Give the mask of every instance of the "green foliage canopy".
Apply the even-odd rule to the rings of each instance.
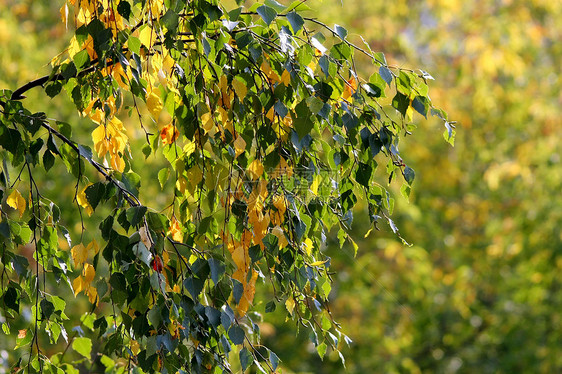
[[[349,42],[343,26],[330,27],[315,19],[301,15],[307,8],[303,1],[286,6],[273,1],[228,9],[220,1],[100,1],[70,0],[61,7],[63,22],[76,28],[66,51],[53,60],[51,74],[0,94],[1,197],[2,295],[3,333],[13,335],[11,320],[19,321],[21,311],[30,306],[31,317],[26,327],[18,329],[15,347],[20,358],[16,366],[31,372],[76,372],[81,365],[96,365],[118,373],[133,368],[147,372],[231,372],[234,360],[244,370],[253,365],[260,371],[275,372],[280,362],[276,354],[261,345],[256,317],[250,312],[258,279],[272,289],[264,310],[286,309],[286,314],[308,330],[321,358],[329,347],[337,352],[348,339],[330,315],[327,300],[331,289],[330,260],[321,250],[331,229],[336,232],[341,246],[346,240],[356,246],[348,233],[358,198],[366,201],[371,226],[386,221],[397,235],[399,230],[390,218],[394,202],[388,191],[374,179],[379,162],[386,179],[404,178],[402,193],[408,197],[415,175],[398,150],[401,136],[411,133],[413,114],[435,115],[445,122],[445,137],[452,144],[455,130],[443,111],[434,108],[428,94],[428,73],[388,65],[383,54]],[[25,93],[41,85],[49,98],[65,93],[92,128],[90,139],[80,139],[77,126],[25,108]],[[39,180],[57,164],[63,165],[75,181],[70,187],[81,224],[76,238],[65,224],[59,201],[42,194]],[[88,297],[92,309],[80,319],[83,327],[70,336],[65,327],[69,312],[59,292],[47,288],[51,282]],[[76,354],[45,355],[41,342],[46,338],[54,345],[62,339]],[[368,80],[358,76],[354,62],[355,54],[366,55],[375,67]],[[157,198],[142,200],[142,189],[157,182],[162,189]],[[34,254],[30,259],[19,253],[20,246],[29,246]],[[90,242],[84,239],[92,230],[99,230]],[[158,169],[151,178],[144,178],[150,168]],[[131,120],[120,119],[126,111]]]

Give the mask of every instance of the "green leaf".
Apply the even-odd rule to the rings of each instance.
[[[308,134],[309,134],[313,127],[313,123],[310,117],[311,113],[306,102],[306,100],[302,100],[295,108],[296,118],[295,114],[291,113],[292,118],[294,127],[297,133],[301,139]]]
[[[160,307],[156,306],[154,306],[148,313],[148,320],[152,325],[155,329],[158,329],[162,321],[162,315]]]
[[[85,191],[86,198],[88,202],[92,207],[95,210],[98,205],[100,201],[104,196],[105,192],[105,184],[101,182],[97,182],[87,187]]]
[[[48,96],[52,98],[59,94],[62,88],[62,83],[59,81],[54,81],[47,83],[45,87],[45,91]]]
[[[266,304],[265,308],[265,312],[267,313],[270,313],[276,310],[276,305],[274,301],[270,301]]]
[[[285,10],[287,8],[282,4],[281,4],[275,0],[265,0],[264,4],[269,6],[273,8],[278,12],[281,12]]]
[[[279,359],[277,355],[272,351],[269,351],[269,356],[270,362],[274,371],[276,370],[279,364]]]
[[[343,27],[336,24],[335,23],[334,29],[337,35],[344,41],[348,34],[347,30]]]
[[[43,165],[46,171],[48,172],[52,167],[54,165],[55,159],[54,155],[47,149],[46,149],[43,156]]]
[[[3,302],[8,308],[12,309],[18,313],[19,313],[19,298],[18,293],[16,289],[12,287],[8,287],[3,296]]]
[[[407,184],[403,184],[401,187],[400,191],[403,197],[407,199],[408,201],[411,191],[411,187]]]
[[[91,356],[92,343],[90,339],[85,337],[78,337],[73,341],[72,346],[73,350],[75,351],[89,360]]]
[[[401,117],[405,117],[407,109],[408,109],[410,103],[408,97],[399,92],[398,91],[392,101],[392,106],[403,116]]]
[[[166,13],[164,15],[160,20],[165,27],[169,30],[176,30],[178,26],[179,17],[177,13],[172,9],[168,9]]]
[[[352,51],[349,45],[343,42],[341,43],[335,44],[330,50],[330,55],[335,58],[339,60],[350,60]]]
[[[374,84],[370,83],[365,83],[367,84],[363,84],[362,87],[366,92],[368,96],[373,97],[381,97],[382,93],[382,91],[380,87]]]
[[[404,174],[404,178],[410,186],[413,182],[415,177],[415,173],[413,169],[408,166],[406,166],[403,173]]]
[[[118,13],[126,19],[129,20],[129,19],[131,12],[131,7],[127,0],[121,0],[118,5],[117,8]]]
[[[226,268],[224,263],[214,258],[210,258],[208,262],[210,269],[211,275],[211,279],[212,279],[214,284],[217,285],[220,279],[224,273]]]
[[[34,335],[30,330],[23,330],[25,331],[25,335],[22,337],[18,336],[16,339],[16,344],[15,349],[25,346],[31,342]]]
[[[54,304],[49,301],[46,299],[42,299],[40,303],[41,311],[42,315],[45,319],[49,319],[49,318],[55,310]]]
[[[161,169],[158,173],[158,180],[162,189],[163,189],[165,183],[168,179],[170,174],[170,169],[166,167],[166,168]]]
[[[293,34],[297,34],[304,24],[304,21],[302,17],[294,11],[292,11],[286,15],[287,18],[293,30]]]
[[[83,50],[74,55],[73,59],[74,63],[75,64],[77,69],[80,69],[86,65],[89,61],[89,56],[87,50]]]
[[[21,276],[27,273],[27,269],[29,265],[27,258],[19,255],[15,255],[12,259],[12,265],[14,269],[19,276]],[[9,237],[9,233],[8,231],[8,235]]]
[[[233,289],[232,291],[233,297],[237,305],[239,303],[241,298],[243,294],[244,288],[243,284],[239,281],[235,279],[232,279],[233,285]]]
[[[239,353],[239,357],[243,373],[245,371],[246,371],[253,361],[253,356],[245,346]]]
[[[148,212],[146,215],[148,224],[150,228],[156,232],[162,231],[163,230],[167,230],[169,226],[167,217],[165,215],[154,212]]]
[[[256,11],[268,26],[270,25],[277,15],[277,11],[269,6],[263,5],[256,9]]]
[[[368,188],[370,179],[372,173],[372,169],[370,165],[363,163],[359,162],[358,168],[355,175],[355,178],[358,183]]]
[[[134,207],[127,209],[126,213],[127,219],[131,226],[136,226],[140,224],[147,210],[147,206],[136,206],[138,207]]]
[[[127,44],[130,51],[138,55],[140,55],[140,50],[141,44],[140,39],[132,35],[130,35],[128,39],[128,44]]]
[[[288,6],[286,10],[289,11],[305,11],[310,10],[312,9],[301,0],[295,0]]]
[[[239,326],[238,325],[234,325],[229,329],[228,334],[228,335],[231,340],[233,344],[238,345],[242,344],[244,341],[245,334],[243,329]]]
[[[323,358],[325,355],[327,349],[327,345],[323,342],[316,347],[319,357],[323,360]]]
[[[391,83],[393,78],[392,72],[385,66],[381,66],[379,69],[379,73],[380,75],[386,83],[390,86]]]
[[[191,276],[193,277],[186,278],[184,282],[184,286],[192,296],[193,300],[197,300],[199,295],[203,289],[204,285],[204,280],[198,278]]]
[[[412,106],[415,110],[426,118],[427,118],[427,114],[429,106],[429,101],[426,97],[420,96],[416,96],[412,102]]]

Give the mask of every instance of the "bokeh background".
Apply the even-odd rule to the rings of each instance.
[[[336,238],[326,250],[336,274],[330,309],[353,342],[344,352],[349,373],[547,373],[562,372],[562,71],[562,2],[550,0],[433,0],[421,1],[309,0],[310,14],[333,26],[334,22],[348,28],[350,40],[362,45],[361,34],[373,50],[384,52],[390,65],[424,69],[435,77],[429,92],[435,104],[448,112],[451,119],[458,121],[455,148],[451,148],[443,139],[443,124],[433,119],[419,121],[413,136],[407,137],[400,151],[417,173],[410,203],[400,196],[399,185],[394,186],[397,206],[393,218],[411,247],[402,245],[386,226],[366,237],[368,220],[364,211],[357,211],[353,228],[360,248],[355,258],[352,248],[339,249]],[[0,88],[13,88],[49,72],[47,64],[66,44],[67,32],[59,17],[60,4],[56,1],[0,0]],[[280,313],[264,315],[261,332],[266,344],[280,355],[284,373],[340,373],[344,370],[337,354],[328,354],[321,362],[306,335]],[[39,89],[29,93],[28,106],[69,122],[78,120],[70,103],[61,98],[50,101]],[[374,66],[358,56],[358,68],[366,77],[374,71]],[[54,195],[68,182],[62,177],[45,187]],[[0,340],[0,360],[4,360],[6,347]],[[71,227],[74,219],[71,213],[67,218]]]

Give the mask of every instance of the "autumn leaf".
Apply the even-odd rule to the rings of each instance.
[[[139,39],[143,45],[149,48],[155,43],[156,35],[150,26],[147,25],[140,31],[139,35]]]
[[[162,102],[160,98],[157,94],[152,91],[151,90],[148,94],[147,92],[146,102],[147,108],[155,120],[158,119],[158,118],[163,107]]]
[[[88,252],[92,251],[95,253],[93,254],[98,254],[99,250],[100,249],[98,244],[96,240],[97,239],[93,239],[88,245],[86,249],[87,249]]]
[[[18,330],[18,337],[16,338],[21,339],[22,339],[26,337],[27,333],[27,330],[25,329],[20,329],[22,330]]]
[[[288,87],[291,81],[291,76],[288,70],[284,70],[281,76],[281,82],[287,87]]]
[[[78,276],[73,282],[72,284],[74,291],[75,296],[83,290],[85,289],[85,285],[81,276]]]
[[[248,89],[247,88],[245,84],[240,80],[236,78],[232,80],[232,85],[236,93],[236,94],[239,98],[240,102],[242,102],[247,94]]]
[[[174,143],[177,139],[179,135],[179,131],[178,131],[177,127],[172,124],[167,124],[169,125],[164,126],[160,132],[160,135],[163,145],[166,145]]]
[[[85,263],[84,266],[82,273],[84,278],[84,283],[88,285],[92,282],[95,276],[95,271],[94,267],[90,264],[89,263]]]
[[[310,238],[306,238],[304,242],[302,243],[302,247],[307,254],[307,255],[311,255],[313,247],[313,243],[311,239]]]
[[[263,165],[260,160],[256,159],[249,165],[248,169],[248,173],[250,177],[252,180],[256,180],[263,175],[264,169]]]
[[[76,196],[76,200],[80,206],[84,208],[89,216],[91,216],[93,212],[93,209],[86,197],[85,191],[88,186],[89,188],[89,185],[88,185],[82,189]]]
[[[74,267],[77,268],[81,266],[87,260],[88,256],[88,249],[81,243],[72,248],[71,251],[71,256],[74,262]]]
[[[255,285],[258,275],[257,271],[252,270],[252,275],[249,281],[244,285],[244,289],[242,297],[237,307],[237,311],[240,316],[244,316],[246,314],[249,307],[253,301],[255,294]]]
[[[85,294],[87,295],[90,302],[90,303],[94,304],[96,301],[98,297],[97,289],[94,287],[90,286],[85,290]]]
[[[236,157],[237,157],[244,152],[247,144],[246,143],[242,136],[238,135],[235,140],[234,142],[234,146]]]
[[[174,241],[181,242],[183,239],[183,233],[179,222],[174,216],[171,221],[171,224],[168,230],[168,235],[170,235]]]
[[[284,234],[283,229],[279,226],[275,226],[271,231],[272,234],[277,237],[278,241],[278,245],[280,249],[284,248],[288,245],[288,241]]]
[[[22,196],[18,190],[14,190],[9,196],[6,201],[6,202],[10,207],[19,211],[20,215],[20,217],[22,217],[24,212],[25,212],[26,206],[26,200]]]
[[[290,315],[292,315],[295,307],[295,300],[291,297],[290,297],[286,300],[285,304],[286,308]]]
[[[357,83],[356,78],[352,77],[348,80],[347,80],[343,91],[341,97],[342,99],[347,100],[350,98],[357,89]]]

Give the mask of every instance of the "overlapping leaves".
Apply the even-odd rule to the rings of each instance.
[[[353,209],[359,198],[367,202],[373,227],[386,220],[398,232],[390,218],[394,201],[374,176],[381,161],[389,180],[402,173],[405,181],[403,193],[408,195],[416,173],[404,163],[398,150],[400,136],[409,133],[414,110],[425,116],[431,111],[446,120],[445,113],[431,107],[425,74],[389,67],[381,54],[359,48],[347,41],[347,31],[341,26],[330,27],[299,15],[299,3],[286,7],[274,1],[228,11],[220,3],[167,1],[127,2],[71,0],[60,9],[65,23],[73,13],[76,30],[66,54],[55,61],[53,74],[44,83],[49,97],[65,90],[82,115],[92,120],[91,148],[73,141],[70,125],[49,120],[44,115],[27,113],[19,101],[22,92],[4,93],[0,142],[13,166],[29,166],[30,208],[26,214],[26,200],[4,177],[4,185],[12,191],[6,204],[19,212],[20,220],[3,212],[2,233],[11,246],[31,240],[21,236],[21,217],[27,217],[42,268],[56,272],[77,294],[84,290],[95,310],[84,324],[101,339],[102,364],[111,369],[116,358],[130,358],[121,368],[137,366],[144,371],[230,371],[235,351],[244,370],[252,364],[262,371],[275,372],[280,361],[274,353],[259,347],[259,319],[251,312],[258,281],[265,282],[272,289],[265,311],[284,305],[289,316],[311,330],[312,341],[322,357],[328,346],[337,351],[346,340],[326,310],[330,291],[329,260],[321,251],[330,232],[336,232],[341,244],[346,240],[356,245],[346,233],[353,221]],[[42,164],[48,171],[57,155],[77,179],[74,200],[90,216],[102,205],[111,212],[98,218],[103,245],[77,243],[69,253],[57,249],[56,238],[69,232],[57,223],[55,205],[39,193],[30,168],[41,164],[35,155],[44,148]],[[134,165],[136,156],[162,166],[157,176],[167,205],[139,201],[141,179]],[[64,307],[51,324],[54,309],[47,305],[36,325],[45,324],[55,343],[63,328]],[[375,73],[368,79],[361,79],[354,70],[354,53],[365,53],[373,59]],[[18,313],[15,295],[40,295],[41,289],[10,286],[4,294],[5,305]],[[80,337],[71,346],[87,361],[93,347]],[[131,102],[132,126],[119,119],[125,102]],[[94,183],[87,180],[88,167],[104,177]],[[141,136],[146,142],[140,154],[131,140]],[[33,366],[55,364],[37,354]],[[18,276],[30,277],[14,254],[10,260],[19,263]],[[48,142],[34,134],[40,126],[47,132]],[[69,271],[71,259],[78,276],[71,281]],[[27,343],[40,352],[37,338]]]

